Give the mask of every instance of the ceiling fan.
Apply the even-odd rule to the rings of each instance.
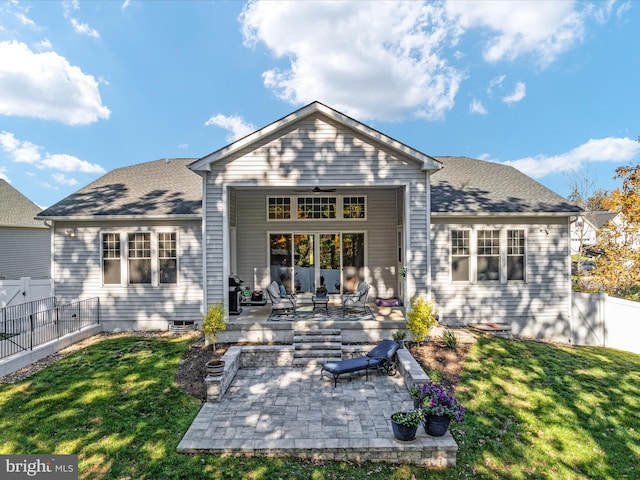
[[[320,193],[324,193],[335,192],[336,190],[335,188],[331,188],[325,189],[315,186],[313,189],[309,190],[296,190],[296,192],[305,192]]]

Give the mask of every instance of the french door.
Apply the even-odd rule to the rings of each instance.
[[[335,294],[355,290],[359,281],[364,280],[365,255],[365,232],[338,232],[332,233],[314,232],[312,233],[270,233],[270,261],[271,279],[282,283],[288,291],[299,293],[313,293],[318,286],[324,285],[329,293]]]

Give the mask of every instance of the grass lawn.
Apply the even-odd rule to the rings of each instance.
[[[470,349],[458,389],[459,400],[469,409],[466,422],[453,430],[460,447],[457,466],[446,470],[430,470],[407,466],[359,465],[330,463],[321,465],[291,460],[224,458],[202,455],[177,455],[176,448],[201,405],[174,385],[178,363],[192,340],[178,337],[120,337],[106,340],[70,355],[18,384],[0,384],[0,454],[78,453],[80,461],[80,479],[302,479],[323,480],[346,479],[448,479],[467,478],[512,479],[528,478],[551,479],[639,479],[640,475],[640,356],[614,350],[595,348],[564,348],[541,343],[482,338]]]

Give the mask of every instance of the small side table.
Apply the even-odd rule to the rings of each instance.
[[[324,307],[327,313],[328,313],[328,308],[329,296],[327,295],[321,297],[314,295],[313,297],[312,295],[313,311],[317,310],[315,309]]]

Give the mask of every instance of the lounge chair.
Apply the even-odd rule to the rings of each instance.
[[[325,371],[331,374],[334,380],[334,389],[337,385],[337,379],[342,374],[364,370],[366,373],[366,380],[368,380],[368,370],[372,368],[385,372],[390,376],[396,375],[397,369],[395,358],[396,353],[399,348],[399,344],[395,340],[386,339],[381,342],[364,356],[355,357],[333,362],[327,362],[322,365],[321,372],[321,378]]]
[[[272,314],[283,315],[296,315],[296,297],[293,295],[289,295],[283,296],[280,292],[280,288],[277,282],[273,281],[266,289],[267,294],[272,304]]]
[[[362,314],[366,314],[366,303],[370,286],[365,282],[361,282],[358,286],[356,291],[352,294],[342,295],[341,299],[342,301],[343,317],[349,311],[354,310]]]

